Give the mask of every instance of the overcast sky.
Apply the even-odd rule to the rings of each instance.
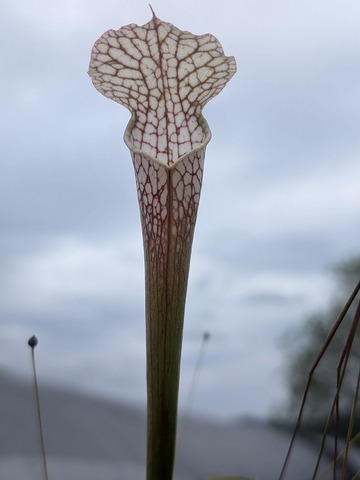
[[[299,325],[308,313],[324,305],[332,290],[328,267],[359,252],[360,156],[360,1],[222,0],[151,0],[158,17],[194,34],[212,33],[220,40],[227,55],[235,55],[239,70],[221,94],[209,103],[204,112],[214,136],[207,149],[203,187],[193,248],[185,324],[180,407],[184,405],[204,330],[212,334],[197,391],[194,411],[212,415],[267,414],[284,395],[279,337],[288,327]],[[0,368],[30,376],[29,336],[36,334],[40,343],[36,350],[39,378],[59,384],[72,385],[116,398],[145,403],[145,350],[143,256],[140,224],[132,162],[122,138],[130,114],[126,109],[98,94],[87,75],[91,46],[104,31],[131,23],[142,25],[150,20],[151,13],[146,0],[8,0],[2,3],[0,21],[1,95],[0,142],[0,243],[1,263],[0,286]]]

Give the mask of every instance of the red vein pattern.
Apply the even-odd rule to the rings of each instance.
[[[148,457],[147,480],[171,480],[174,460],[179,375],[184,313],[192,243],[200,195],[206,145],[211,139],[210,129],[201,112],[204,105],[221,91],[237,69],[234,57],[226,57],[218,40],[210,34],[198,36],[180,30],[174,26],[158,19],[154,14],[152,20],[143,26],[133,24],[105,32],[96,42],[92,50],[89,73],[98,92],[130,109],[131,118],[123,137],[131,152],[135,171],[144,243],[146,291],[148,415]]]

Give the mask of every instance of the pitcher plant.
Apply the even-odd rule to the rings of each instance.
[[[152,20],[141,27],[133,24],[105,32],[95,43],[91,53],[89,74],[95,87],[99,92],[130,110],[131,118],[125,130],[124,140],[130,151],[135,171],[137,192],[140,209],[145,261],[145,292],[147,371],[147,480],[171,480],[174,466],[179,378],[185,304],[192,244],[200,196],[206,147],[211,138],[211,132],[202,112],[204,105],[219,93],[237,70],[234,57],[226,57],[218,40],[210,34],[196,36],[158,19],[152,9]]]

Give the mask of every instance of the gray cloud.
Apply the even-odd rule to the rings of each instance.
[[[208,148],[201,204],[195,238],[185,326],[181,401],[183,406],[204,329],[213,334],[203,370],[195,408],[206,413],[266,412],[273,397],[283,387],[278,374],[281,361],[275,340],[285,327],[298,324],[305,313],[322,304],[331,284],[323,269],[358,250],[359,160],[359,56],[358,3],[314,2],[223,2],[220,11],[216,1],[169,3],[158,0],[153,6],[159,17],[198,34],[210,31],[220,38],[226,53],[237,57],[238,73],[225,90],[205,110],[214,135]],[[139,216],[130,155],[121,139],[130,113],[98,95],[86,74],[91,46],[104,30],[133,22],[141,24],[151,19],[148,6],[117,2],[67,1],[59,5],[36,0],[5,3],[2,19],[2,92],[0,208],[1,225],[0,338],[3,346],[0,365],[28,374],[27,338],[35,333],[40,337],[39,366],[42,377],[129,398],[145,400],[143,293],[143,264]],[[191,5],[192,16],[186,14]]]

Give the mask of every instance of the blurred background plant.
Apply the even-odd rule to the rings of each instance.
[[[292,423],[297,415],[310,369],[319,351],[344,304],[360,278],[360,254],[337,265],[333,269],[335,288],[327,306],[324,310],[311,313],[299,327],[290,329],[281,337],[281,346],[284,352],[285,381],[287,386],[287,398],[279,410],[274,412],[274,417],[281,422]],[[336,372],[338,364],[355,312],[356,304],[353,302],[317,368],[311,383],[311,388],[307,400],[303,418],[303,427],[307,430],[314,432],[321,432],[336,389]],[[353,400],[354,388],[360,362],[360,332],[357,328],[351,355],[349,359],[341,391],[342,414],[340,420],[340,434],[345,437]],[[356,418],[356,429],[360,429],[360,419]]]
[[[289,447],[279,479],[286,478],[286,471],[297,436],[301,434],[309,436],[319,445],[318,455],[311,479],[329,478],[323,476],[330,472],[334,480],[341,478],[342,480],[359,478],[360,469],[351,464],[349,453],[354,446],[359,445],[360,435],[360,424],[358,410],[360,375],[359,346],[360,302],[357,298],[360,290],[360,258],[356,257],[338,265],[334,270],[337,288],[329,305],[324,311],[311,315],[300,330],[286,333],[283,340],[289,360],[286,364],[286,375],[289,391],[285,413],[276,417],[275,423],[291,428],[293,432]],[[324,464],[324,455],[330,455],[331,463]]]

